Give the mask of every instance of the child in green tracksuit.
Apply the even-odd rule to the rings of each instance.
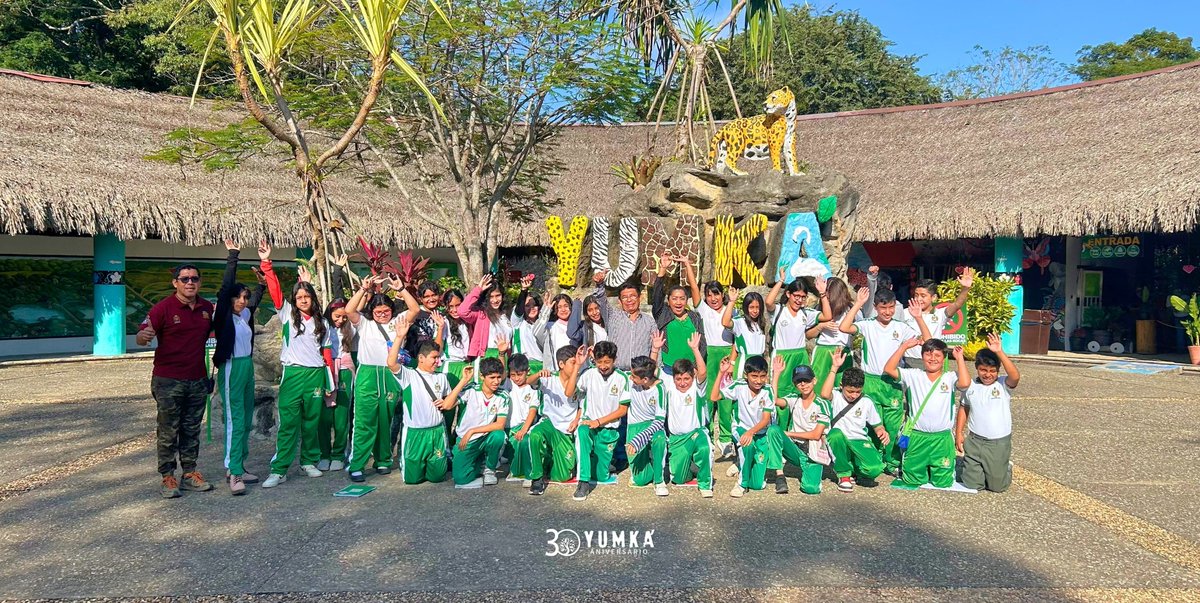
[[[905,485],[915,488],[927,483],[940,488],[950,488],[954,483],[955,444],[953,439],[955,374],[943,370],[947,347],[940,339],[929,339],[922,344],[915,338],[905,341],[893,354],[885,366],[884,373],[902,382],[909,392],[909,413],[900,434],[901,440],[897,446],[903,450],[902,479]],[[924,367],[919,369],[899,368],[906,351],[920,346]],[[961,349],[956,349],[956,354],[961,355]]]
[[[622,417],[626,415],[630,402],[630,383],[628,374],[615,368],[617,346],[609,341],[596,342],[592,352],[592,365],[578,379],[576,387],[581,399],[581,419],[576,434],[576,447],[578,486],[573,498],[580,501],[585,500],[594,488],[597,481],[605,482],[610,480],[609,468],[619,437],[618,428]]]
[[[627,454],[629,461],[632,485],[638,487],[654,484],[656,496],[668,496],[669,491],[664,481],[664,467],[666,463],[665,400],[666,396],[664,383],[659,377],[659,370],[654,360],[647,356],[638,356],[631,360],[630,380],[632,384],[628,414],[627,441]],[[634,449],[632,442],[644,432],[654,429],[648,445],[639,450]]]
[[[488,357],[480,360],[479,364],[481,375],[477,385],[472,383],[473,366],[465,368],[463,378],[447,398],[447,402],[458,403],[457,433],[458,439],[452,470],[455,488],[472,489],[497,483],[495,471],[498,467],[506,440],[504,431],[509,411],[509,399],[507,393],[500,389],[504,376],[504,365],[500,359]]]
[[[702,498],[713,498],[712,461],[712,446],[707,427],[711,413],[704,394],[706,385],[703,379],[708,372],[704,357],[700,350],[701,334],[695,333],[687,340],[695,362],[684,359],[676,360],[672,367],[671,384],[664,388],[666,398],[664,402],[668,435],[667,443],[669,456],[668,461],[672,484],[685,484],[695,477]],[[661,337],[652,343],[652,358],[657,356],[661,349]],[[691,469],[692,464],[698,468],[694,475]]]
[[[721,386],[732,375],[733,363],[728,357],[721,359],[715,383],[711,384],[710,400],[716,402],[723,398],[732,401],[734,406],[732,424],[737,444],[737,461],[740,467],[741,480],[730,492],[731,497],[741,498],[747,490],[762,490],[764,486],[768,451],[767,429],[771,422],[775,405],[773,388],[766,387],[768,376],[766,360],[761,356],[753,356],[745,360],[744,378]]]
[[[815,385],[815,372],[811,366],[801,365],[793,369],[791,379],[796,395],[775,398],[776,407],[790,409],[790,424],[774,424],[768,431],[769,454],[767,468],[778,470],[776,493],[787,493],[786,479],[783,473],[784,460],[801,470],[800,488],[804,494],[819,494],[821,490],[821,478],[826,460],[816,461],[820,452],[826,451],[824,438],[829,422],[829,401],[817,396]],[[776,381],[784,370],[782,359],[776,358],[773,365]]]
[[[528,434],[536,422],[538,410],[541,404],[541,391],[533,386],[529,380],[531,370],[530,361],[524,354],[519,353],[509,357],[508,368],[509,380],[502,386],[509,396],[511,406],[507,426],[508,438],[505,455],[510,458],[509,473],[506,481],[522,481],[525,488],[532,485],[528,477],[531,458]]]
[[[388,367],[400,385],[403,418],[399,451],[401,470],[405,484],[417,484],[425,481],[440,482],[445,479],[449,463],[449,453],[442,411],[454,404],[446,397],[452,392],[446,375],[435,372],[441,356],[440,346],[433,342],[424,342],[418,348],[417,367],[414,371],[399,362],[400,345],[391,345],[388,355]],[[397,330],[397,341],[403,341],[411,324],[406,317],[400,317]]]
[[[854,304],[842,319],[839,328],[844,334],[862,334],[862,369],[865,374],[864,396],[872,400],[889,436],[888,443],[877,441],[877,447],[881,453],[885,471],[897,477],[901,454],[896,445],[904,413],[902,402],[904,395],[902,386],[897,377],[889,376],[884,370],[885,364],[904,341],[919,336],[923,339],[930,339],[927,323],[919,319],[920,312],[915,303],[910,301],[908,310],[920,332],[896,318],[897,301],[894,293],[889,289],[881,289],[875,293],[874,302],[875,315],[872,319],[855,321],[856,316],[870,297],[868,288],[859,288]]]
[[[576,469],[576,453],[573,436],[579,424],[581,413],[579,403],[575,396],[580,367],[587,358],[587,346],[562,346],[556,353],[556,359],[560,370],[540,379],[542,398],[541,406],[538,411],[542,418],[529,430],[530,464],[528,477],[531,481],[530,495],[543,495],[547,486],[546,465],[550,464],[549,479],[560,482],[569,480]]]
[[[955,429],[956,450],[964,456],[960,480],[966,487],[980,490],[985,489],[997,493],[1006,491],[1011,484],[1012,466],[1010,461],[1012,424],[1011,411],[1011,394],[1020,381],[1020,374],[1016,366],[1003,351],[999,336],[990,333],[987,338],[987,349],[978,351],[975,361],[977,378],[971,381],[961,354],[955,354],[958,379],[957,387],[962,394],[962,403],[958,411]],[[1005,376],[999,375],[1002,366]]]
[[[879,450],[872,444],[870,428],[880,441],[887,445],[889,437],[874,403],[862,393],[866,377],[862,370],[854,367],[847,368],[842,374],[840,389],[835,390],[834,385],[840,368],[848,359],[843,351],[835,350],[831,357],[832,367],[821,387],[820,396],[831,401],[829,434],[827,438],[833,458],[833,468],[837,475],[839,492],[851,492],[855,484],[854,476],[872,481],[884,470]]]

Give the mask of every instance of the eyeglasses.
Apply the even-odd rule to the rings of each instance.
[[[183,277],[178,277],[177,280],[184,283],[197,283],[201,281],[201,277],[197,276],[187,276]]]

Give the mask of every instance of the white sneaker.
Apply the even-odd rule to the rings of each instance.
[[[312,465],[301,465],[301,469],[305,472],[308,477],[312,478],[321,477],[324,473],[316,467]]]
[[[494,470],[486,468],[484,468],[482,480],[483,485],[496,485],[498,482],[498,480]]]
[[[322,459],[317,462],[316,468],[323,472],[329,470],[331,465],[331,461],[326,459]]]
[[[739,475],[740,471],[739,467],[736,463],[732,463],[726,471],[726,476],[731,478]]]
[[[527,488],[533,487],[532,486],[532,480],[526,479],[522,480],[521,481],[522,487]]]
[[[669,495],[669,491],[668,487],[664,484],[655,484],[655,494],[660,497],[664,497]]]
[[[345,466],[343,462],[339,460],[332,460],[329,465],[329,471],[339,471],[344,470]]]
[[[272,473],[262,482],[262,488],[272,488],[286,481],[286,476],[278,474]]]
[[[746,493],[746,489],[736,484],[730,492],[730,496],[736,498],[741,498]]]
[[[713,491],[710,489],[702,489],[701,488],[700,493],[703,498],[713,498]]]
[[[483,487],[484,481],[482,477],[474,480],[466,484],[455,484],[455,489],[478,489]]]

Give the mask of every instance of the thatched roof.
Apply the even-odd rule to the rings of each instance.
[[[855,239],[873,241],[972,237],[1062,235],[1150,230],[1190,231],[1200,219],[1200,68],[1199,62],[1142,74],[992,99],[800,117],[800,156],[818,168],[843,172],[861,194]],[[295,182],[281,166],[258,160],[236,171],[213,174],[141,160],[142,155],[161,147],[163,134],[184,125],[223,125],[241,118],[240,112],[189,109],[185,98],[32,81],[0,76],[0,201],[0,233],[113,231],[125,238],[153,238],[211,245],[227,234],[250,241],[265,233],[278,244],[303,244],[307,237],[298,217]],[[569,168],[553,178],[546,196],[563,200],[556,213],[564,216],[616,214],[615,204],[628,191],[610,174],[610,166],[646,149],[649,125],[567,127],[553,150]],[[347,178],[333,178],[331,193],[370,239],[403,247],[445,246],[445,236],[407,213],[394,194]],[[505,222],[500,231],[503,246],[549,244],[543,226]],[[671,138],[669,125],[659,132],[660,144]]]

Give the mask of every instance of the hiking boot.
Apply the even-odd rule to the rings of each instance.
[[[192,471],[183,474],[179,484],[180,489],[186,491],[203,492],[213,490],[213,485],[204,480],[199,471]]]
[[[655,494],[660,497],[664,497],[669,495],[669,491],[668,487],[664,484],[655,484]]]
[[[786,478],[784,475],[777,475],[775,479],[775,490],[776,494],[788,494],[789,490]]]
[[[327,459],[320,459],[316,465],[316,469],[323,472],[330,470],[331,465],[331,461]]]
[[[241,476],[231,475],[228,480],[228,484],[232,495],[237,496],[246,494],[245,484]]]
[[[735,485],[730,492],[730,496],[735,498],[739,498],[743,497],[746,492],[746,489],[739,485]]]
[[[350,472],[349,477],[352,482],[359,483],[365,482],[365,478],[364,474],[360,471]]]
[[[529,491],[530,495],[542,495],[545,493],[547,482],[545,478],[540,478],[542,479],[534,480],[532,483]]]
[[[172,474],[162,476],[162,480],[161,493],[162,497],[168,499],[177,498],[181,496],[178,480]]]
[[[848,493],[853,491],[854,487],[854,484],[849,477],[843,477],[839,479],[837,487],[839,491]]]
[[[483,472],[483,485],[496,485],[498,481],[495,471],[486,467]]]
[[[577,501],[581,501],[586,500],[592,488],[589,482],[579,482],[576,490],[572,498]]]
[[[339,460],[333,460],[330,462],[329,469],[331,471],[341,471],[345,469],[345,465],[343,461]]]
[[[286,475],[271,473],[262,483],[262,488],[272,488],[286,481]]]

